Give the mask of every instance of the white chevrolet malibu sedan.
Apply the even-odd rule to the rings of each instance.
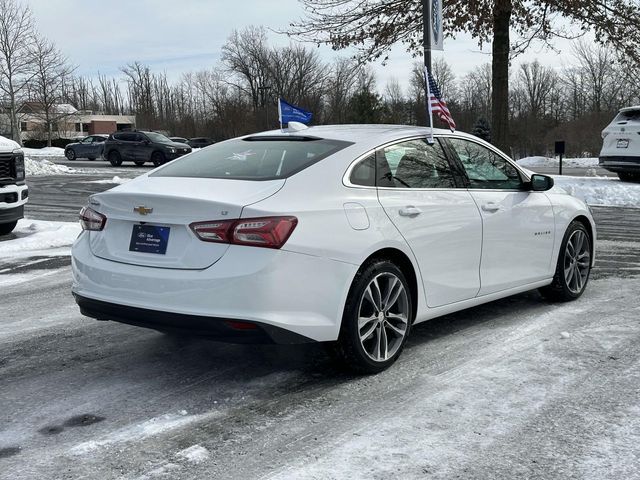
[[[361,372],[379,372],[398,359],[413,324],[538,287],[546,298],[563,301],[577,299],[584,292],[594,260],[595,224],[587,206],[582,201],[552,188],[553,179],[522,170],[501,151],[471,135],[436,130],[431,142],[428,129],[402,126],[322,126],[307,128],[298,125],[284,131],[268,132],[224,141],[181,158],[104,193],[92,196],[80,215],[83,231],[73,246],[73,292],[83,314],[101,320],[110,320],[171,332],[185,332],[235,342],[328,342],[334,352],[347,366]]]

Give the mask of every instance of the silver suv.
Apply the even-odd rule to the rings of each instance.
[[[640,106],[622,108],[615,118],[602,132],[603,144],[599,159],[599,163],[602,168],[618,174],[619,178],[624,181],[640,181]]]

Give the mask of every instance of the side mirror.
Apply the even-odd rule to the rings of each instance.
[[[547,191],[553,188],[554,184],[554,179],[546,175],[537,174],[533,174],[529,183],[529,189],[532,191]]]

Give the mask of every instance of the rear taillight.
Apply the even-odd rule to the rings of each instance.
[[[285,244],[298,223],[297,217],[285,216],[283,217],[269,217],[222,221],[198,222],[190,225],[191,229],[200,240],[208,242],[225,243],[279,249]]]
[[[83,230],[96,231],[101,231],[103,230],[107,220],[107,217],[97,212],[89,207],[83,207],[79,215],[79,219]]]

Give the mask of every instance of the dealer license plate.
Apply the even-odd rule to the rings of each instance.
[[[158,254],[166,254],[170,231],[170,227],[147,225],[134,225],[133,227],[129,251]]]

